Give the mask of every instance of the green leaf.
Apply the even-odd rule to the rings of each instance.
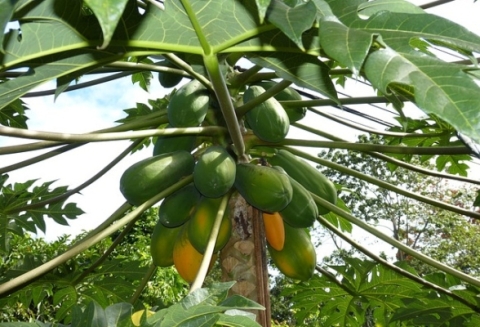
[[[253,56],[248,58],[254,63],[260,66],[274,70],[279,77],[292,82],[298,85],[320,93],[335,101],[338,101],[336,90],[329,76],[330,68],[325,64],[313,56],[302,54],[291,54],[279,53],[277,54],[265,54],[261,56]]]
[[[106,327],[129,327],[133,325],[131,321],[132,310],[133,306],[129,303],[121,302],[123,303],[118,303],[108,306],[105,310],[105,314],[107,322]]]
[[[253,319],[249,317],[241,315],[220,314],[217,323],[217,325],[232,327],[259,327],[262,325],[260,325]]]
[[[16,99],[8,104],[8,105],[0,110],[0,124],[5,126],[18,128],[22,128],[26,129],[28,128],[26,122],[28,118],[25,114],[25,110],[28,110],[28,108],[22,100]]]
[[[71,327],[100,327],[107,326],[107,321],[106,317],[105,312],[100,305],[93,301],[88,304],[88,305],[81,315],[77,316],[76,314],[72,316],[72,322]]]
[[[5,31],[8,23],[13,15],[15,6],[18,2],[18,0],[0,0],[0,8],[3,8],[0,12],[0,30],[3,32],[0,35],[0,53],[4,53],[3,43],[5,34],[3,31]]]
[[[302,33],[311,28],[316,18],[316,7],[313,2],[309,1],[296,6],[292,8],[281,1],[277,0],[273,0],[271,3],[266,16],[267,20],[285,33],[300,49],[305,50],[302,41]]]
[[[108,0],[104,1],[88,0],[84,0],[86,4],[93,12],[97,18],[99,22],[102,29],[104,41],[100,48],[105,49],[108,45],[119,22],[125,9],[128,0]]]
[[[261,23],[265,22],[264,21],[268,6],[269,6],[272,0],[255,0],[257,6],[259,21]]]
[[[69,75],[79,71],[84,71],[88,69],[92,69],[105,62],[109,62],[119,58],[119,54],[103,53],[93,51],[82,54],[75,54],[65,58],[53,58],[49,57],[43,60],[38,60],[30,63],[30,69],[22,75],[16,78],[0,84],[0,110],[31,90],[47,81]],[[59,91],[65,90],[60,85]]]
[[[365,73],[374,86],[384,93],[388,93],[395,90],[395,85],[411,85],[414,89],[415,102],[425,112],[437,115],[463,133],[478,141],[480,140],[480,101],[478,97],[478,87],[467,74],[463,72],[461,66],[442,62],[436,59],[423,56],[400,54],[391,49],[388,48],[376,51],[368,56],[365,65]]]
[[[425,13],[423,9],[412,3],[408,1],[402,0],[375,0],[362,3],[358,7],[358,12],[359,16],[363,19],[368,19],[373,15],[379,12],[383,11],[387,11],[401,13],[420,14]]]
[[[327,18],[320,20],[319,36],[321,46],[327,55],[334,59],[343,66],[348,67],[354,74],[358,75],[372,44],[374,38],[373,34],[356,29],[349,28],[335,18],[327,17]]]
[[[138,83],[141,88],[148,93],[149,89],[150,83],[153,77],[151,71],[145,70],[133,74],[132,77],[132,82],[133,84]],[[139,60],[135,62],[149,64],[153,64],[153,61],[147,58],[141,60]]]

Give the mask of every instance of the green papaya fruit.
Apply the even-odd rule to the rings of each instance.
[[[158,221],[151,236],[150,251],[153,263],[157,266],[162,267],[167,267],[173,265],[173,250],[175,242],[181,228],[182,227],[170,228],[165,226],[159,221]]]
[[[125,170],[120,179],[120,191],[129,203],[137,206],[179,181],[183,177],[193,173],[194,165],[194,158],[189,152],[183,151],[176,151],[176,152],[164,154],[147,158],[140,161],[134,164]]]
[[[159,135],[154,145],[153,154],[154,156],[157,155],[174,152],[175,151],[183,150],[189,152],[193,150],[195,146],[196,136],[194,135],[170,135],[166,136],[162,135]],[[167,125],[167,128],[171,127],[171,125]]]
[[[276,250],[267,243],[269,253],[272,260],[277,267],[285,276],[302,281],[307,281],[312,277],[315,270],[316,262],[316,252],[309,235],[305,229],[301,228],[296,228],[289,226],[287,222],[284,226],[285,232],[285,239],[283,247],[280,251]]]
[[[272,213],[284,209],[291,201],[293,193],[292,187],[288,175],[276,169],[270,167],[257,165],[249,163],[238,163],[236,170],[235,187],[248,203],[262,211]]]
[[[202,197],[200,200],[187,224],[188,238],[193,247],[200,253],[204,255],[215,220],[223,198],[214,198]],[[230,238],[231,235],[232,225],[229,213],[228,206],[223,216],[219,232],[214,249],[214,253],[220,251],[226,244]]]
[[[183,78],[183,76],[181,75],[165,72],[159,72],[158,75],[159,84],[165,88],[171,88],[179,84]],[[168,60],[164,60],[156,64],[163,67],[179,69],[176,65],[172,63]]]
[[[216,198],[222,196],[228,192],[234,184],[236,171],[236,165],[234,160],[226,150],[226,149],[220,146],[210,146],[199,158],[195,166],[193,176],[195,185],[203,196]]]
[[[189,219],[200,199],[201,195],[192,183],[175,192],[164,199],[161,204],[159,210],[159,221],[165,226],[173,228],[173,227],[177,227],[183,224]]]
[[[286,136],[289,130],[290,122],[288,116],[283,108],[277,100],[272,97],[247,112],[245,116],[247,125],[250,127],[255,135],[262,140],[274,143],[282,141]],[[250,101],[266,91],[261,86],[252,85],[244,92],[243,99],[244,103]]]
[[[301,96],[294,88],[288,87],[283,90],[275,95],[274,98],[279,101],[296,101],[303,100]],[[306,107],[283,107],[289,117],[290,123],[298,121],[304,118],[307,111]],[[267,90],[276,85],[278,83],[271,81],[263,81],[254,84],[260,86]]]
[[[268,157],[268,162],[272,165],[277,165],[283,168],[287,174],[303,186],[307,190],[335,205],[337,201],[337,191],[334,184],[324,175],[306,161],[298,157],[283,149],[277,150],[275,155]],[[327,214],[330,210],[317,204],[318,212],[319,215]]]
[[[311,227],[318,217],[318,208],[310,193],[299,183],[296,180],[289,176],[293,191],[292,201],[283,209],[279,213],[284,221],[293,227],[298,228],[304,228]]]
[[[208,90],[197,80],[193,80],[182,86],[171,96],[170,101],[167,107],[167,113],[170,124],[175,127],[194,127],[200,125],[206,116],[210,100]]]

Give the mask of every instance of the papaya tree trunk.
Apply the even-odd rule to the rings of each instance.
[[[242,196],[236,193],[231,197],[229,204],[229,210],[231,210],[232,224],[232,235],[229,241],[220,254],[220,258],[223,281],[237,281],[231,290],[232,294],[236,294],[241,295],[255,301],[265,307],[265,311],[258,311],[254,312],[257,316],[257,322],[262,326],[269,327],[271,323],[269,288],[264,230],[263,222],[261,219],[261,212],[249,205]]]

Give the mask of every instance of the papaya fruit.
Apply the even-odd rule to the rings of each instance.
[[[300,228],[304,228],[311,227],[317,218],[318,216],[318,209],[316,204],[309,191],[308,191],[299,183],[291,177],[289,176],[293,191],[292,201],[283,209],[279,213],[283,220],[293,227]]]
[[[181,150],[185,151],[190,152],[194,149],[196,140],[196,135],[169,135],[165,136],[163,135],[159,135],[154,145],[153,156],[162,154],[169,153]],[[166,129],[172,126],[171,125],[167,125]]]
[[[147,158],[135,163],[124,171],[120,179],[120,191],[128,202],[133,205],[139,205],[177,182],[183,177],[193,173],[194,165],[194,158],[189,152],[183,151],[176,151],[176,152],[164,154]]]
[[[275,95],[274,98],[279,101],[296,101],[303,100],[301,96],[294,88],[288,87],[283,90]],[[298,121],[304,118],[306,114],[307,110],[305,107],[283,107],[289,117],[290,123]],[[271,81],[263,81],[254,84],[263,87],[266,91],[278,83]]]
[[[211,231],[215,222],[216,216],[223,198],[214,198],[202,197],[198,203],[188,223],[188,237],[193,247],[202,254],[204,254],[207,246]],[[214,249],[214,253],[220,251],[226,244],[230,238],[231,234],[232,226],[228,208],[227,208],[223,217]]]
[[[202,195],[208,197],[217,198],[222,196],[228,192],[234,184],[236,169],[236,165],[234,160],[226,150],[226,149],[220,146],[210,146],[199,158],[195,166],[193,176],[195,185]]]
[[[237,163],[236,176],[234,185],[239,192],[249,204],[263,211],[271,213],[284,209],[292,199],[293,191],[288,175],[276,169],[270,167],[257,165],[250,163]]]
[[[158,75],[158,79],[161,86],[165,88],[171,88],[179,84],[183,78],[183,76],[177,74],[165,72],[159,72]],[[163,67],[172,68],[178,69],[178,67],[167,59],[156,64]]]
[[[285,240],[285,235],[284,222],[282,218],[278,212],[275,212],[271,214],[264,212],[262,214],[265,230],[265,236],[268,243],[274,250],[280,251],[283,249]]]
[[[303,186],[307,190],[335,205],[337,201],[337,192],[334,184],[324,175],[306,161],[298,157],[283,149],[277,149],[274,156],[268,157],[268,162],[272,165],[277,165],[283,168],[287,173],[291,177]],[[317,204],[318,214],[323,215],[330,211],[326,208]]]
[[[165,226],[171,228],[181,226],[189,219],[200,199],[201,195],[192,183],[173,193],[164,199],[161,204],[159,210],[159,221]]]
[[[144,309],[142,310],[136,311],[136,312],[132,314],[131,319],[134,326],[141,326],[142,318],[145,313],[146,317],[147,318],[154,314],[155,312],[150,310],[146,310]]]
[[[173,259],[175,267],[180,276],[188,283],[192,283],[195,279],[203,259],[203,255],[196,250],[191,243],[188,237],[187,224],[186,224],[179,228],[181,229],[174,243],[173,250]],[[214,254],[210,263],[210,270],[217,257],[217,254]]]
[[[182,227],[171,228],[165,226],[158,220],[151,237],[150,251],[153,263],[157,266],[162,267],[167,267],[173,265],[173,250],[174,244]]]
[[[267,243],[268,250],[273,262],[284,275],[291,278],[303,281],[309,280],[313,275],[316,264],[316,252],[309,235],[305,229],[301,228],[295,228],[290,226],[286,223],[284,224],[285,232],[285,240],[283,249],[279,251],[275,249]]]
[[[252,109],[246,113],[246,123],[252,130],[255,135],[262,140],[274,143],[282,141],[286,136],[289,130],[290,122],[287,114],[278,101],[273,97],[272,97]],[[252,85],[244,93],[243,98],[244,104],[265,92],[265,89],[259,86]]]
[[[200,125],[204,120],[208,110],[210,100],[208,91],[198,80],[193,80],[182,86],[171,96],[170,101],[167,107],[167,115],[170,124],[175,127],[194,127]]]

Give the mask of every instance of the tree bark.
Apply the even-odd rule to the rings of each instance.
[[[231,290],[232,294],[236,294],[241,295],[255,301],[265,307],[265,311],[254,311],[257,317],[257,321],[261,326],[270,327],[271,323],[269,287],[266,254],[266,247],[264,233],[264,229],[261,212],[249,205],[242,196],[236,193],[231,197],[229,204],[229,210],[231,210],[232,226],[232,235],[229,241],[220,254],[220,259],[222,271],[222,281],[237,281]]]

